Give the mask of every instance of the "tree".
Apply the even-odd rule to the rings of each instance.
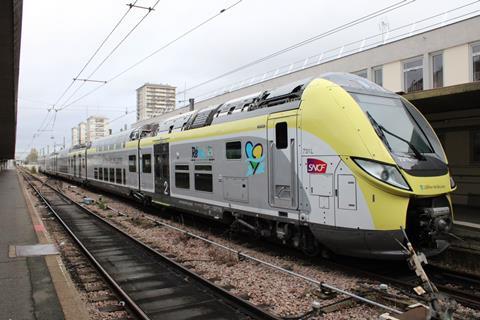
[[[37,163],[38,157],[38,151],[34,148],[32,148],[29,154],[26,158],[25,160],[26,164]]]

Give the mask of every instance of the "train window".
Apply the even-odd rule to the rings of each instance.
[[[129,158],[129,172],[136,172],[136,155],[130,155]]]
[[[187,172],[175,172],[175,186],[178,188],[190,189],[189,173]]]
[[[286,122],[280,122],[275,125],[276,149],[286,149],[288,146],[288,127]]]
[[[94,168],[94,179],[98,179],[98,168]]]
[[[142,156],[142,169],[143,173],[151,173],[151,155],[149,154],[145,154],[143,155]]]
[[[241,154],[241,141],[235,141],[233,142],[227,142],[226,145],[226,158],[229,159],[241,159],[242,155]]]
[[[210,165],[196,165],[195,168],[196,171],[212,171],[212,166]]]
[[[109,171],[109,181],[111,182],[115,182],[115,170],[114,168],[110,168]]]
[[[126,170],[124,169],[122,169],[123,184],[126,184]]]
[[[175,165],[175,170],[187,170],[188,172],[189,168],[189,165]]]
[[[103,168],[103,179],[104,181],[108,181],[109,180],[108,177],[108,168]]]
[[[209,173],[195,173],[195,190],[210,192],[214,191],[213,190],[213,175]]]
[[[98,174],[99,180],[103,180],[103,169],[101,168],[99,168]]]
[[[122,184],[122,169],[118,168],[116,170],[115,168],[116,177],[116,181],[114,181],[118,184]]]

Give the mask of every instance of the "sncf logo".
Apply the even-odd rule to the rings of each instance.
[[[322,174],[326,172],[327,167],[327,163],[323,162],[322,160],[309,158],[307,160],[307,173],[314,174]]]

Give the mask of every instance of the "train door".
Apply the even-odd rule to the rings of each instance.
[[[78,157],[78,177],[81,178],[82,178],[82,155],[79,154]]]
[[[162,143],[160,144],[154,145],[154,163],[155,185],[155,193],[161,195],[165,196],[169,196],[170,192],[169,177],[169,143]]]
[[[269,202],[271,206],[276,207],[290,209],[296,209],[298,206],[298,198],[296,165],[297,115],[284,117],[269,117],[267,129],[268,149],[267,153],[268,161],[269,195]]]
[[[77,164],[76,158],[77,160],[76,155],[74,155],[73,158],[73,176],[76,177],[77,175],[77,167],[76,162]]]

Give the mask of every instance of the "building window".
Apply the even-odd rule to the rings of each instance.
[[[443,87],[443,53],[439,53],[437,54],[432,55],[432,87],[434,88],[438,88]]]
[[[367,69],[362,69],[364,70],[355,71],[357,72],[352,72],[352,74],[365,78],[369,78],[368,77]]]
[[[471,145],[472,151],[472,157],[473,162],[480,162],[480,130],[475,130],[477,131],[473,131],[471,137],[472,141]]]
[[[241,151],[241,141],[236,141],[232,142],[227,142],[226,145],[226,158],[230,160],[233,159],[241,159],[242,156]]]
[[[114,181],[118,184],[122,184],[122,169],[118,168],[116,170],[115,168],[116,177],[116,181]]]
[[[275,125],[276,149],[286,149],[288,146],[288,127],[286,122],[280,122]]]
[[[480,81],[480,43],[473,45],[472,48],[473,76],[473,81]]]
[[[122,169],[123,183],[124,184],[126,184],[126,170],[124,169]]]
[[[108,168],[103,168],[103,179],[104,181],[108,181],[109,180],[108,177]]]
[[[94,168],[94,179],[98,179],[98,168]]]
[[[145,154],[143,155],[142,156],[142,169],[143,173],[151,173],[151,155],[149,154]]]
[[[373,68],[372,72],[373,76],[373,80],[377,85],[382,86],[383,86],[383,68],[381,67],[375,67],[377,68]]]
[[[418,57],[403,63],[404,83],[404,92],[411,92],[421,90],[423,90],[423,57]]]
[[[98,176],[99,180],[103,180],[103,169],[101,168],[97,169],[99,170],[98,172]]]
[[[189,166],[187,165],[176,165],[175,168],[175,184],[176,188],[190,189],[190,181]]]
[[[130,155],[129,158],[129,172],[136,172],[136,155]]]

